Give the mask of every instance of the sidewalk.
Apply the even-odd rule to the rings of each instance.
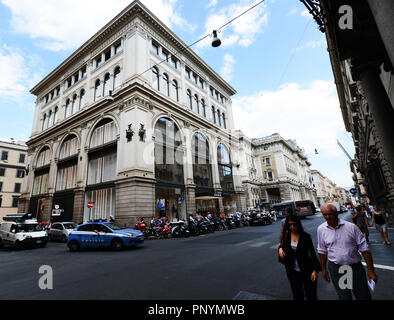
[[[394,228],[389,228],[388,233],[389,240],[393,243],[391,246],[384,245],[383,240],[381,237],[379,232],[373,227],[369,227],[369,247],[370,247],[374,263],[374,265],[386,266],[394,269]]]

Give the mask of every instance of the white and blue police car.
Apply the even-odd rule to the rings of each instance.
[[[124,228],[112,222],[108,222],[104,220],[100,220],[89,223],[83,224],[75,228],[70,234],[67,243],[68,248],[72,251],[77,251],[80,249],[103,248],[111,248],[118,251],[126,247],[131,247],[143,244],[144,242],[144,237],[143,233],[137,230]]]

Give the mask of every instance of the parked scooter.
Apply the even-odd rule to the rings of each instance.
[[[190,236],[190,232],[188,226],[183,220],[176,222],[172,222],[168,224],[169,228],[171,229],[172,237],[188,237]]]

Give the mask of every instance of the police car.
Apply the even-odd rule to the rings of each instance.
[[[114,250],[120,250],[126,247],[136,246],[144,243],[144,237],[143,233],[137,230],[123,228],[112,222],[108,222],[104,220],[99,220],[91,223],[84,224],[77,227],[70,233],[67,243],[68,248],[72,251],[78,251],[79,249],[102,248],[111,248]]]
[[[10,214],[3,217],[3,221],[0,226],[0,247],[3,247],[5,245],[11,246],[17,249],[25,247],[45,247],[48,241],[48,237],[46,232],[38,223],[36,219],[33,219],[31,214],[22,213],[24,214]]]

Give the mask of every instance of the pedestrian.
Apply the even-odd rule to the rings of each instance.
[[[369,237],[368,224],[368,220],[366,212],[363,208],[362,206],[357,206],[357,207],[352,216],[352,218],[353,222],[357,225],[363,234],[365,235],[367,243],[369,243]]]
[[[285,218],[281,220],[281,227],[280,240],[278,246],[279,247],[281,245],[283,238],[286,223],[287,218],[291,215],[293,215],[293,209],[291,207],[287,207],[285,210]]]
[[[367,281],[371,283],[371,281],[377,282],[377,277],[374,271],[373,260],[365,237],[359,228],[354,224],[338,218],[339,213],[333,204],[324,205],[321,211],[326,222],[320,225],[317,230],[318,244],[318,250],[322,271],[322,276],[325,281],[329,282],[332,280],[334,287],[340,300],[352,300],[352,292],[357,300],[371,300],[371,297],[368,286]],[[351,267],[352,282],[345,285],[340,280],[344,275],[343,266]],[[365,270],[361,262],[361,253],[367,265],[368,273],[366,278]]]
[[[296,216],[292,215],[287,218],[287,222],[282,245],[279,248],[279,255],[285,259],[286,272],[292,291],[294,300],[304,300],[306,296],[306,300],[317,300],[317,284],[318,272],[322,270],[310,235],[304,231],[300,219]]]
[[[388,234],[387,227],[386,219],[384,214],[379,208],[375,206],[373,211],[372,213],[372,217],[371,224],[368,226],[372,227],[375,222],[375,227],[380,234],[383,240],[385,245],[391,245],[391,243],[388,238]]]

